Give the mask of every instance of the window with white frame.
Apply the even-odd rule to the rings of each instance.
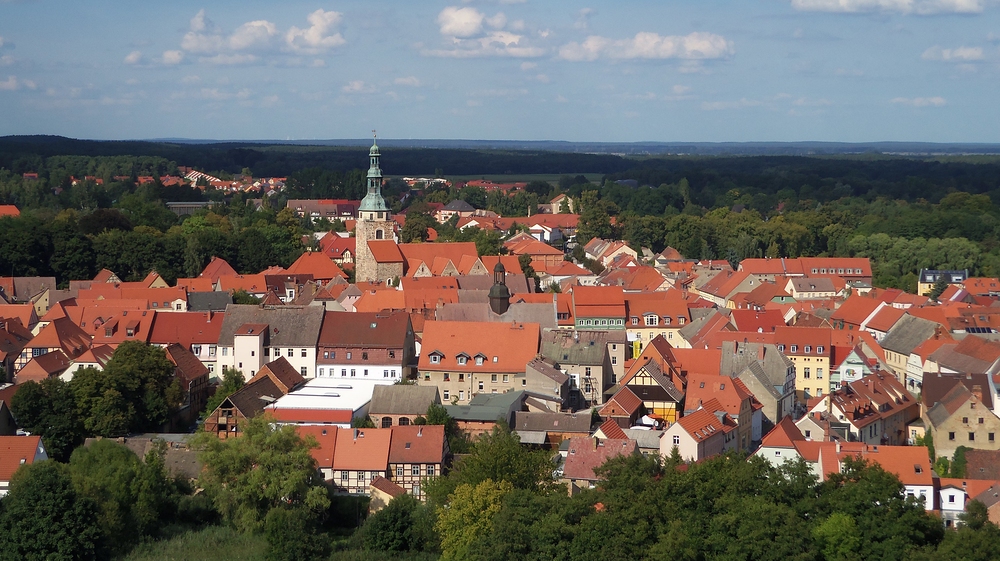
[[[654,326],[658,325],[658,317],[654,315],[650,314],[644,316],[645,326]]]

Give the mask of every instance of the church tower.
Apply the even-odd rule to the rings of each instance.
[[[505,268],[498,258],[498,261],[494,268],[494,283],[489,292],[489,303],[492,311],[497,314],[502,315],[509,310],[511,294],[506,284],[505,276],[506,278]]]
[[[382,175],[379,163],[380,153],[375,140],[369,152],[370,166],[367,176],[367,193],[360,204],[355,232],[355,282],[381,282],[391,277],[386,270],[380,275],[379,267],[368,245],[369,241],[394,239],[392,223],[389,210],[381,193]]]

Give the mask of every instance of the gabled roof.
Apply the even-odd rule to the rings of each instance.
[[[381,263],[400,263],[405,261],[404,257],[396,243],[391,240],[368,240],[368,246],[376,262]]]
[[[764,311],[746,310],[732,310],[730,314],[730,320],[739,331],[746,331],[773,332],[777,326],[785,326],[785,322],[781,313],[776,310],[769,309]]]
[[[881,304],[881,300],[866,296],[855,294],[846,299],[840,306],[831,316],[831,322],[843,321],[844,323],[856,326],[860,326]]]
[[[290,274],[311,274],[313,278],[318,280],[327,281],[337,277],[346,279],[347,275],[327,256],[320,252],[307,251],[300,256],[286,271]]]
[[[270,376],[255,377],[241,388],[226,398],[220,408],[227,402],[231,403],[245,418],[250,419],[261,413],[265,407],[285,394]]]
[[[30,329],[37,323],[39,319],[35,311],[34,305],[29,303],[23,304],[3,304],[0,299],[0,319],[9,318],[15,318],[19,319],[22,325]]]
[[[7,483],[22,464],[32,464],[37,456],[44,453],[44,448],[40,436],[0,436],[0,481]]]
[[[383,471],[388,468],[388,459],[392,434],[392,429],[345,429],[337,432],[336,452],[332,466],[334,470],[352,470]]]
[[[209,370],[201,361],[186,348],[179,344],[174,343],[169,345],[164,349],[167,357],[177,368],[176,375],[179,379],[186,383],[192,382],[208,374]]]
[[[603,416],[609,416],[605,412],[612,403],[627,414],[632,415],[639,410],[642,405],[642,400],[638,397],[633,392],[628,386],[624,386],[606,402],[599,412]]]
[[[805,438],[799,430],[791,416],[784,416],[782,420],[769,431],[763,438],[761,442],[761,448],[795,448],[796,442],[805,440]]]
[[[317,443],[319,447],[310,449],[310,453],[317,463],[317,467],[321,469],[330,469],[332,468],[335,455],[338,431],[338,427],[334,425],[327,426],[323,425],[295,425],[295,429],[301,438],[306,439],[307,436],[311,436]]]
[[[378,490],[388,495],[393,498],[406,494],[406,490],[397,484],[381,476],[377,476],[370,482],[370,487]]]
[[[239,273],[224,259],[213,256],[208,264],[198,276],[203,277],[212,278],[213,282],[218,281],[220,277],[231,276],[235,276]]]
[[[897,322],[880,343],[884,349],[903,355],[909,355],[911,351],[934,334],[940,324],[936,322],[917,317],[908,312]]]
[[[154,344],[160,344],[179,343],[189,349],[192,344],[218,344],[225,315],[221,313],[205,312],[172,312],[156,314],[149,336],[149,343]]]
[[[91,343],[91,338],[87,333],[68,318],[57,318],[45,327],[26,345],[31,348],[60,348],[70,357],[76,357],[89,347]]]
[[[612,418],[607,418],[601,425],[598,430],[601,433],[608,439],[627,439],[628,437],[624,431]]]
[[[443,425],[411,425],[409,426],[396,426],[391,428],[391,440],[388,457],[388,463],[430,464],[443,463],[445,454],[445,433]]]
[[[297,347],[316,347],[325,311],[322,306],[308,306],[304,307],[286,306],[271,308],[262,308],[257,305],[240,305],[234,304],[227,307],[220,331],[219,346],[233,347],[235,333],[238,327],[248,323],[269,325],[270,346]]]
[[[247,385],[263,378],[270,378],[278,388],[282,391],[282,395],[286,394],[305,383],[305,378],[291,366],[285,357],[281,357],[273,361],[262,366],[260,370],[247,382]]]
[[[578,413],[563,413],[516,411],[514,415],[514,419],[511,428],[517,431],[539,431],[560,433],[573,432],[589,434],[591,425],[591,415],[589,411],[585,411]]]
[[[726,376],[699,374],[689,374],[685,402],[685,409],[690,410],[695,409],[712,400],[717,400],[726,412],[735,418],[739,416],[742,404],[746,400],[753,400],[752,394],[737,379]]]
[[[15,374],[17,384],[21,384],[27,381],[31,380],[39,382],[47,378],[55,376],[66,370],[70,363],[69,358],[61,351],[56,350],[33,358]]]
[[[734,424],[726,413],[722,412],[717,415],[716,411],[723,411],[722,406],[715,400],[710,400],[699,409],[683,416],[677,422],[687,434],[697,442],[702,442],[718,434],[722,434],[731,430]]]

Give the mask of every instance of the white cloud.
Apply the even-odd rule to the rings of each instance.
[[[942,97],[937,96],[935,97],[927,97],[907,98],[899,97],[891,99],[889,103],[916,107],[926,107],[931,106],[938,107],[946,105],[946,100]]]
[[[824,98],[816,99],[812,99],[804,97],[800,97],[791,102],[792,104],[799,107],[821,107],[833,105],[831,101]]]
[[[142,60],[142,55],[141,51],[136,50],[131,52],[125,57],[123,63],[131,65],[139,64]]]
[[[249,98],[251,93],[249,89],[244,88],[234,93],[221,90],[214,88],[202,88],[200,92],[200,98],[219,101],[234,99],[244,100]]]
[[[672,88],[672,92],[676,95],[682,95],[686,94],[692,90],[689,86],[679,85],[674,85]]]
[[[525,61],[526,62],[522,62],[520,66],[521,70],[528,70],[533,69],[537,67],[537,63]]]
[[[230,53],[220,53],[210,57],[202,57],[199,61],[217,65],[238,65],[251,64],[256,62],[260,59],[256,55],[250,54]]]
[[[963,62],[983,60],[983,49],[980,47],[969,47],[963,46],[952,49],[944,49],[939,46],[932,46],[923,53],[921,58],[925,60],[946,61]]]
[[[0,81],[0,90],[12,91],[24,88],[33,90],[38,87],[34,81],[22,79],[19,79],[15,76],[11,75],[5,80]]]
[[[374,92],[374,87],[361,80],[354,80],[341,88],[342,92],[347,93],[370,93]]]
[[[578,16],[576,21],[573,26],[578,29],[588,29],[589,25],[589,19],[592,14],[593,16],[594,10],[591,8],[583,8],[578,12]]]
[[[466,58],[490,56],[506,56],[518,58],[526,58],[542,56],[545,52],[542,48],[523,45],[524,36],[505,31],[494,31],[481,38],[462,40],[456,40],[457,48],[452,49],[430,50],[423,51],[424,55],[453,58]]]
[[[255,48],[263,48],[270,42],[270,38],[274,36],[277,32],[275,24],[265,20],[256,20],[242,24],[228,39],[228,46],[234,50],[243,50]]]
[[[489,26],[495,29],[500,29],[504,28],[507,22],[507,18],[502,12],[498,12],[497,14],[492,17],[486,18],[484,20]]]
[[[8,66],[13,64],[14,62],[14,57],[10,55],[2,55],[4,56],[0,56],[0,66]]]
[[[477,34],[482,31],[482,26],[485,15],[474,8],[466,7],[461,8],[450,6],[443,9],[439,14],[437,20],[440,27],[440,34],[455,37],[469,37]]]
[[[201,9],[190,21],[190,31],[197,32],[205,31],[211,23],[206,17],[204,9]]]
[[[0,48],[4,47],[5,43],[5,40],[3,36],[0,36]]]
[[[913,13],[923,15],[928,15],[944,13],[981,13],[984,9],[986,0],[792,0],[791,4],[794,9],[802,11],[813,11],[843,13],[891,12],[906,14]]]
[[[308,15],[307,20],[310,24],[310,28],[302,29],[294,26],[290,28],[286,35],[286,44],[294,51],[314,54],[343,45],[347,42],[339,32],[331,34],[332,30],[341,22],[342,14],[338,12],[318,9]]]
[[[417,77],[413,76],[409,76],[407,77],[400,77],[395,79],[394,82],[397,85],[402,85],[414,87],[420,87],[420,81]]]
[[[168,50],[163,53],[162,58],[162,63],[169,65],[174,65],[178,64],[183,61],[184,57],[184,52],[177,50]]]
[[[633,38],[618,40],[597,36],[590,36],[581,43],[572,42],[562,46],[559,50],[559,57],[570,61],[591,61],[600,58],[623,59],[687,59],[692,60],[725,58],[732,55],[734,51],[732,43],[720,35],[702,32],[694,32],[684,36],[663,36],[650,32],[639,32]]]

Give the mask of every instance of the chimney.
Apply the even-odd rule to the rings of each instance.
[[[983,403],[983,396],[982,387],[979,385],[973,385],[971,391],[974,396],[979,403]]]
[[[422,427],[418,427],[417,437],[422,437]]]

